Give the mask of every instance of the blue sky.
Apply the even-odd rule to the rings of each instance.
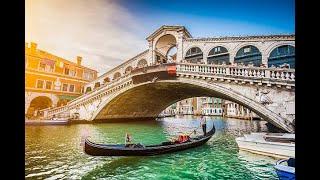
[[[206,37],[252,35],[283,34],[293,34],[295,29],[295,6],[293,0],[219,0],[110,0],[26,0],[26,27],[25,32],[26,36],[25,41],[28,42],[32,41],[38,43],[38,48],[75,62],[78,55],[83,56],[83,65],[96,69],[100,75],[143,51],[147,48],[147,42],[145,38],[162,25],[182,25],[186,27],[193,37]]]
[[[146,32],[150,32],[155,29],[164,24],[176,24],[186,26],[194,37],[222,36],[235,35],[273,34],[294,33],[295,21],[295,7],[294,0],[219,0],[158,0],[120,0],[120,4],[135,16],[146,28]]]

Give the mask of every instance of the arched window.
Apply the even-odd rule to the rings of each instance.
[[[175,62],[176,61],[177,51],[177,47],[176,46],[172,46],[168,51],[167,54],[166,59],[167,57],[168,62]]]
[[[194,48],[190,48],[187,52],[185,58],[186,61],[190,63],[198,63],[203,62],[203,53],[200,48],[196,47],[192,47]]]
[[[144,59],[140,60],[139,59],[137,66],[138,68],[145,67],[148,65],[147,61]]]
[[[96,88],[100,87],[100,82],[96,82],[94,86],[94,88]]]
[[[107,76],[104,80],[104,83],[106,83],[110,82],[110,78],[108,77]]]
[[[92,91],[91,87],[87,87],[86,90],[85,94],[86,93],[87,93],[91,91]]]
[[[234,62],[237,63],[243,63],[244,65],[253,64],[255,66],[260,66],[262,62],[262,57],[261,53],[257,47],[250,45],[249,45],[240,49],[237,53],[235,59],[234,57]]]
[[[130,66],[128,66],[125,70],[125,74],[127,74],[131,72],[133,68]]]
[[[121,73],[120,72],[116,72],[113,77],[113,80],[115,80],[121,77]]]
[[[229,58],[229,54],[226,48],[225,48],[221,46],[218,46],[214,48],[210,50],[210,51],[207,58],[208,64],[220,64],[224,63],[229,64],[230,62]]]
[[[275,66],[275,67],[279,67],[285,64],[289,64],[290,69],[291,68],[295,68],[295,48],[292,46],[288,45],[284,45],[274,49],[270,54],[269,58],[268,59],[268,67]]]

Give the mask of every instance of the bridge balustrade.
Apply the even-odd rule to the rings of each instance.
[[[198,74],[217,75],[236,77],[255,78],[259,78],[277,80],[291,81],[295,81],[295,70],[293,69],[267,68],[261,67],[245,66],[223,65],[200,64],[182,63],[177,63],[177,71]]]

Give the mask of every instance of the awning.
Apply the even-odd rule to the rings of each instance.
[[[77,97],[79,96],[75,96],[63,95],[58,95],[58,98],[61,100],[72,100],[76,98]]]
[[[55,64],[55,61],[47,59],[43,59],[42,58],[41,63],[46,64],[52,66],[56,65]]]

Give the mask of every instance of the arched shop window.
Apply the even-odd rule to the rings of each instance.
[[[286,64],[288,64],[290,68],[295,68],[295,49],[293,46],[289,45],[284,45],[274,49],[270,54],[268,60],[268,67],[274,66],[276,67],[280,67]]]
[[[133,68],[130,66],[128,66],[125,70],[125,74],[127,74],[131,72]]]
[[[198,63],[203,62],[203,53],[200,48],[196,47],[192,47],[194,48],[190,48],[187,52],[185,58],[186,61],[190,63]]]
[[[148,65],[146,60],[144,59],[140,60],[139,59],[137,66],[138,68],[145,67]]]
[[[121,73],[120,72],[116,72],[113,77],[113,80],[119,79],[121,77]]]
[[[253,64],[255,66],[260,66],[262,62],[262,57],[261,53],[257,47],[250,45],[249,45],[240,49],[237,53],[235,59],[234,57],[234,62],[236,63],[245,64],[243,65]]]
[[[208,64],[221,64],[225,63],[228,64],[230,63],[229,54],[226,48],[225,48],[221,46],[218,46],[214,48],[210,50],[210,51],[207,58]]]

